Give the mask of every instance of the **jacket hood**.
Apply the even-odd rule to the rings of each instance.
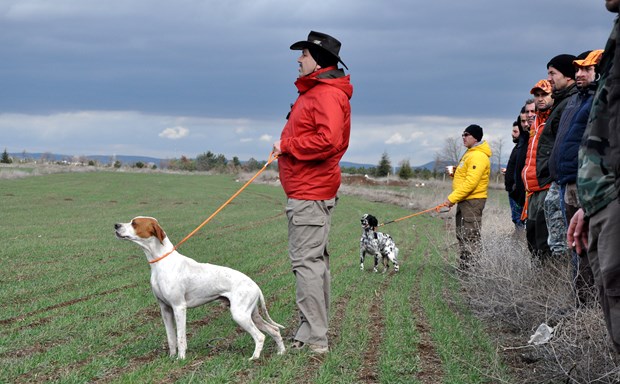
[[[492,155],[492,151],[487,141],[484,140],[467,150],[470,151],[478,151],[484,153],[489,159]]]
[[[353,91],[353,87],[350,81],[350,75],[345,75],[344,71],[335,67],[329,67],[314,72],[306,76],[298,78],[295,82],[295,84],[298,89],[299,93],[303,94],[318,84],[326,84],[337,88],[343,91],[347,95],[348,99],[351,99]]]

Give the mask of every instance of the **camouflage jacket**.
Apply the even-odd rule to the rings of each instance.
[[[599,67],[600,78],[598,87],[593,99],[593,103],[588,122],[579,151],[579,166],[577,180],[579,201],[587,217],[593,215],[605,207],[616,198],[618,194],[615,186],[618,164],[620,160],[618,156],[618,128],[611,123],[618,125],[620,106],[620,84],[618,80],[620,68],[620,64],[613,65],[619,58],[614,54],[620,51],[616,50],[616,38],[618,26],[618,19],[617,17],[614,26],[605,48]],[[613,146],[609,144],[613,141]]]

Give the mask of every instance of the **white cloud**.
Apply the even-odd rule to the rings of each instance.
[[[264,134],[260,136],[259,140],[265,142],[269,142],[273,141],[273,136],[268,134]]]
[[[178,127],[168,128],[164,129],[159,135],[159,137],[176,140],[176,139],[180,139],[188,136],[189,134],[189,129],[185,128],[186,127],[176,126]]]
[[[399,132],[394,133],[392,136],[385,141],[385,144],[395,144],[397,145],[402,144],[406,144],[411,143],[418,138],[423,136],[423,132],[419,132],[415,131],[417,132],[412,132],[405,136],[404,136]]]

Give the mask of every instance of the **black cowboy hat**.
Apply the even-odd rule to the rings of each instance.
[[[348,70],[348,68],[345,63],[341,60],[339,56],[339,52],[341,45],[340,41],[329,35],[319,32],[314,31],[310,31],[310,32],[306,41],[299,41],[291,45],[290,48],[292,50],[302,50],[310,47],[314,48],[318,47],[318,48],[334,57]]]

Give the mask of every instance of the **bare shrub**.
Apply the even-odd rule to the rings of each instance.
[[[497,331],[497,342],[509,364],[522,383],[560,382],[575,383],[620,383],[620,369],[617,355],[611,346],[600,307],[593,289],[585,304],[577,305],[575,297],[571,263],[569,258],[541,261],[531,257],[527,247],[524,233],[513,228],[508,207],[489,200],[483,214],[482,245],[474,262],[468,270],[458,274],[473,312]],[[553,337],[548,343],[537,346],[528,344],[528,340],[542,322],[555,328]]]

